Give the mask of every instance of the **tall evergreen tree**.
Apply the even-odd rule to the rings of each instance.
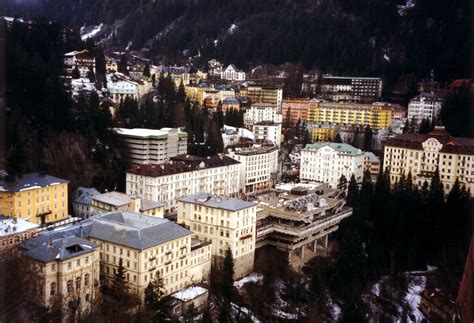
[[[144,67],[143,74],[144,76],[149,77],[151,76],[150,71],[150,67],[148,63],[146,63]]]
[[[354,133],[351,143],[352,146],[356,148],[360,148],[360,140],[359,127],[356,127]]]
[[[359,189],[354,174],[352,174],[350,179],[349,182],[346,200],[348,206],[354,207],[358,207],[359,205]]]
[[[231,302],[234,300],[234,277],[235,273],[234,270],[234,266],[232,250],[228,247],[225,252],[223,263],[222,278],[221,291],[223,296],[226,301]]]
[[[117,68],[118,72],[123,74],[128,75],[129,74],[128,67],[128,62],[126,54],[125,54],[121,56],[119,61],[118,64]]]
[[[341,135],[338,133],[336,133],[335,138],[334,136],[333,142],[338,143],[343,143],[343,141]]]
[[[423,119],[420,124],[419,131],[420,134],[425,134],[429,133],[432,129],[431,128],[431,123],[429,119]]]
[[[79,79],[80,77],[80,73],[78,68],[77,65],[75,65],[71,73],[72,80],[73,79]]]
[[[217,118],[214,114],[214,116],[212,119],[210,128],[208,132],[207,142],[208,150],[209,148],[209,153],[213,155],[215,154],[222,153],[224,149],[223,141],[222,136],[221,130],[219,127]]]
[[[365,129],[364,136],[363,150],[366,151],[371,151],[372,149],[373,132],[370,126],[368,124]]]
[[[344,192],[344,195],[347,188],[347,183],[348,185],[347,178],[342,174],[338,182],[337,189]]]
[[[170,299],[165,296],[166,292],[164,285],[163,279],[157,270],[155,275],[148,285],[145,290],[144,301],[145,307],[149,316],[151,317],[153,321],[162,322],[168,321],[171,315],[171,308]]]

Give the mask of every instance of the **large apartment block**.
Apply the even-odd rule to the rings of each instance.
[[[205,193],[199,193],[178,199],[178,222],[183,224],[192,230],[194,234],[202,240],[212,242],[212,255],[215,263],[219,263],[223,259],[226,249],[230,247],[234,259],[235,277],[240,278],[252,272],[254,264],[254,256],[256,233],[256,204],[233,198],[226,198],[212,195]]]
[[[343,174],[348,181],[353,174],[357,182],[361,182],[364,170],[364,155],[362,151],[348,144],[324,142],[320,142],[313,144],[308,144],[301,152],[300,179],[312,182],[321,182],[329,184],[332,188],[336,188],[340,178]]]
[[[130,159],[131,163],[136,165],[145,164],[161,164],[170,160],[170,158],[178,155],[187,153],[187,140],[188,136],[186,132],[182,132],[176,129],[170,128],[163,128],[159,130],[136,128],[132,129],[120,128],[115,129],[115,130],[129,148]]]
[[[442,128],[438,126],[435,130],[427,134],[403,134],[389,139],[384,142],[384,150],[383,167],[389,171],[392,184],[398,180],[402,174],[407,175],[411,172],[414,183],[422,185],[425,180],[429,182],[437,168],[440,174],[440,178],[444,186],[445,191],[449,191],[455,182],[456,178],[470,190],[474,192],[474,139],[468,138],[453,137]]]
[[[181,155],[173,158],[168,163],[159,165],[143,165],[135,166],[128,170],[126,176],[126,193],[129,195],[143,197],[150,200],[165,203],[165,210],[169,211],[176,209],[176,199],[184,196],[201,192],[208,192],[214,194],[226,196],[232,196],[236,195],[241,187],[240,182],[240,165],[239,161],[224,155],[216,155],[205,158],[188,155]]]
[[[349,77],[327,76],[323,76],[321,82],[321,94],[322,98],[334,101],[341,101],[364,102],[370,103],[380,99],[382,92],[382,79],[377,77]]]
[[[422,93],[410,100],[408,107],[408,119],[415,119],[417,123],[420,123],[423,119],[427,119],[431,121],[438,118],[444,100],[439,96],[433,93]]]
[[[286,119],[289,112],[290,118],[290,123],[295,124],[299,121],[303,122],[307,121],[307,116],[309,107],[311,102],[319,102],[319,100],[311,99],[313,100],[305,99],[284,99],[282,103],[282,113],[283,121],[287,121]]]
[[[250,85],[246,88],[242,88],[240,91],[240,95],[246,97],[253,103],[269,103],[277,106],[280,112],[283,98],[283,89],[278,87],[274,87],[253,85]]]
[[[36,224],[44,224],[57,222],[68,218],[68,181],[38,172],[19,175],[8,175],[0,176],[0,214],[29,221]]]
[[[281,146],[282,134],[282,123],[266,122],[259,122],[254,124],[252,128],[252,132],[254,133],[254,137],[256,142],[270,143],[277,146]]]
[[[310,104],[310,107],[308,111],[308,120],[309,122],[343,126],[360,126],[362,127],[369,126],[374,129],[385,129],[390,127],[392,121],[393,109],[390,107],[372,104],[366,104],[344,103],[315,102]]]
[[[243,193],[251,193],[263,191],[270,189],[277,178],[278,172],[278,155],[279,151],[277,146],[269,146],[263,145],[246,148],[239,148],[229,151],[228,156],[240,162],[241,163],[240,172],[240,188]]]
[[[282,123],[282,116],[279,112],[279,108],[275,104],[265,103],[255,103],[248,109],[246,109],[244,116],[244,124],[247,128],[251,129],[254,124],[261,122],[267,122]]]

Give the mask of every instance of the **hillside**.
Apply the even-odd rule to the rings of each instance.
[[[459,0],[450,2],[425,0],[309,0],[301,1],[269,0],[265,1],[237,0],[222,1],[216,0],[105,0],[100,2],[92,0],[35,0],[7,0],[7,15],[27,17],[42,16],[58,20],[74,28],[88,27],[83,33],[103,24],[98,32],[94,33],[96,38],[104,38],[107,46],[132,49],[148,48],[150,57],[170,63],[182,62],[189,57],[193,57],[202,64],[214,56],[225,63],[233,62],[244,69],[259,63],[279,64],[290,62],[302,62],[307,69],[316,68],[326,73],[343,74],[381,75],[392,85],[399,81],[400,76],[413,73],[418,79],[430,77],[431,73],[440,81],[469,76],[469,40],[466,32],[469,28],[469,0]]]

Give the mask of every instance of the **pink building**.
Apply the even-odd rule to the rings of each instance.
[[[290,110],[291,121],[294,125],[299,119],[302,122],[307,121],[308,109],[310,104],[316,100],[311,100],[303,98],[300,99],[284,99],[282,103],[282,116],[284,121],[286,121],[287,111]]]

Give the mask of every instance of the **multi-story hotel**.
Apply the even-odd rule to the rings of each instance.
[[[401,134],[393,138],[387,139],[384,143],[384,152],[383,167],[389,171],[391,183],[395,183],[403,174],[407,175],[410,171],[415,184],[422,185],[425,180],[429,182],[437,168],[440,174],[440,178],[444,186],[446,192],[451,189],[456,179],[468,189],[474,192],[474,139],[470,138],[465,138],[453,137],[445,131],[444,127],[437,126],[433,131],[427,134]]]
[[[246,76],[245,72],[236,68],[234,64],[230,64],[226,69],[221,72],[221,79],[233,81],[245,81],[246,77]]]
[[[115,128],[116,132],[123,140],[129,148],[129,155],[131,163],[136,165],[143,164],[160,164],[169,161],[171,157],[187,153],[187,142],[188,136],[186,132],[179,131],[173,128],[163,128],[159,130],[138,128],[131,129],[123,128]]]
[[[38,230],[39,225],[20,219],[8,217],[0,216],[0,261],[4,258],[16,255],[17,248],[22,242],[35,236]]]
[[[327,76],[323,76],[321,82],[321,96],[325,99],[329,99],[333,101],[343,101],[364,102],[368,103],[376,101],[381,97],[383,84],[381,78],[373,77],[347,77]]]
[[[201,192],[207,192],[214,194],[228,196],[232,196],[236,195],[241,187],[240,182],[240,165],[239,161],[224,155],[216,155],[205,158],[187,155],[183,155],[172,158],[169,163],[158,165],[143,165],[135,166],[128,170],[126,176],[126,194],[141,197],[154,201],[158,201],[165,204],[165,210],[169,211],[173,211],[176,206],[176,199],[184,196]]]
[[[369,126],[374,129],[386,129],[391,126],[393,112],[391,107],[362,104],[345,103],[311,102],[308,112],[308,121],[315,123],[323,123],[332,125],[347,126]]]
[[[282,113],[283,121],[287,121],[288,110],[290,114],[290,120],[292,124],[296,124],[299,120],[302,122],[307,121],[308,110],[311,102],[315,103],[321,101],[314,99],[311,100],[307,99],[284,99],[282,103]]]
[[[438,118],[443,102],[443,98],[434,93],[422,93],[410,100],[408,107],[408,119],[410,120],[414,118],[417,123],[420,123],[423,119],[427,119],[431,121]]]
[[[266,121],[268,122],[263,122],[259,122],[254,124],[252,128],[252,132],[254,133],[254,137],[256,142],[270,143],[279,147],[281,143],[282,123],[277,123]]]
[[[128,211],[137,213],[141,213],[152,216],[163,218],[164,216],[164,203],[152,201],[142,198],[130,196],[120,192],[114,191],[96,195],[91,198],[91,207],[94,214],[112,211]]]
[[[267,190],[271,188],[278,175],[278,153],[279,151],[277,146],[270,146],[264,145],[260,146],[256,146],[248,148],[239,148],[229,151],[228,156],[237,160],[241,163],[240,172],[240,187],[242,192],[247,193],[257,192]]]
[[[29,272],[31,281],[28,292],[30,297],[40,305],[46,308],[51,308],[58,299],[66,317],[77,318],[88,314],[96,303],[100,292],[100,257],[98,244],[76,236],[56,236],[52,231],[45,235],[42,234],[35,238],[27,241],[22,245],[23,253],[31,262],[33,270]]]
[[[336,130],[335,126],[328,125],[322,124],[316,124],[311,127],[311,137],[313,144],[314,142],[323,141],[333,141],[336,134]]]
[[[253,103],[267,103],[271,104],[276,105],[279,111],[281,111],[281,107],[283,98],[283,89],[278,87],[271,87],[254,85],[250,85],[246,88],[241,88],[240,95],[246,97]]]
[[[370,152],[364,152],[364,169],[365,171],[369,171],[372,178],[376,178],[379,174],[381,165],[380,160],[374,153]]]
[[[73,69],[77,66],[80,73],[81,77],[86,77],[90,69],[95,72],[95,57],[90,54],[88,50],[84,50],[80,51],[74,51],[64,54],[64,66],[67,72],[71,73]]]
[[[35,172],[15,176],[13,175],[0,176],[0,214],[25,220],[37,224],[46,224],[60,221],[68,218],[68,181],[41,173]]]
[[[253,125],[259,122],[267,122],[282,123],[282,116],[279,112],[279,110],[276,105],[267,103],[255,103],[248,109],[246,109],[244,116],[244,124],[247,128],[251,129]]]
[[[213,262],[218,263],[223,259],[226,249],[230,248],[232,252],[234,260],[235,277],[240,278],[252,272],[254,264],[254,256],[256,232],[256,204],[233,198],[228,198],[215,196],[205,193],[199,193],[178,199],[178,222],[191,229],[196,236],[203,240],[212,242],[212,250]]]
[[[336,188],[340,178],[343,174],[348,180],[353,174],[357,182],[361,182],[364,170],[364,155],[362,151],[348,144],[323,142],[312,144],[308,144],[301,152],[300,179],[313,182],[321,182],[329,184],[332,188]]]

